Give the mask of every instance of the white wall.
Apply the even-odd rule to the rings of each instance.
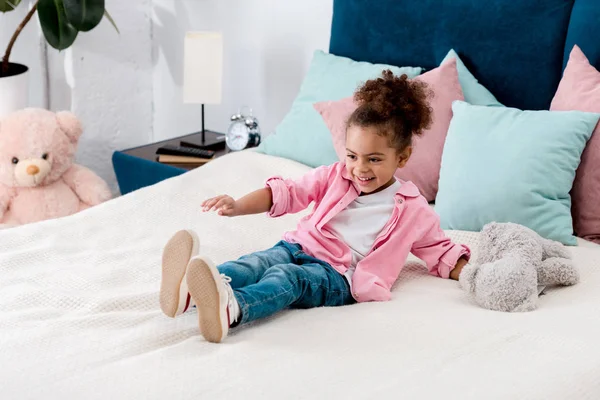
[[[118,36],[106,19],[95,30],[80,35],[72,48],[62,52],[48,48],[50,92],[48,108],[55,111],[69,109],[76,113],[86,128],[79,147],[77,162],[89,167],[109,182],[116,194],[117,188],[111,162],[113,150],[136,146],[197,131],[201,126],[200,105],[182,104],[183,42],[187,30],[219,30],[224,36],[223,102],[218,105],[207,105],[205,124],[208,129],[226,131],[231,114],[244,104],[252,107],[265,134],[271,133],[289,109],[308,67],[314,49],[328,49],[333,0],[107,0],[107,7],[122,32]],[[26,28],[15,48],[13,60],[25,62],[31,69],[30,102],[32,106],[45,107],[41,62],[43,53],[37,19]],[[5,47],[14,29],[28,9],[22,6],[20,10],[0,16],[0,49]]]
[[[152,137],[152,100],[153,96],[152,79],[152,45],[151,0],[107,0],[106,5],[121,31],[119,35],[106,18],[94,31],[79,36],[73,47],[61,54],[51,49],[53,109],[65,108],[70,100],[70,109],[83,121],[85,132],[80,142],[76,161],[91,168],[108,182],[116,194],[117,188],[111,161],[114,150],[148,143]],[[63,69],[58,68],[62,61]],[[70,94],[65,98],[64,93]]]
[[[158,140],[197,131],[201,127],[200,105],[182,104],[183,46],[184,35],[187,30],[215,30],[224,33],[223,99],[221,105],[205,105],[205,126],[210,129],[224,132],[228,126],[230,116],[244,105],[252,107],[264,133],[271,133],[288,110],[299,88],[315,49],[328,50],[333,0],[153,0],[155,62],[154,75],[154,138]]]

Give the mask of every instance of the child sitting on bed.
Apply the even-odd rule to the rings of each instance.
[[[395,180],[394,173],[406,164],[411,154],[413,136],[421,134],[432,123],[432,113],[427,98],[430,93],[425,83],[396,76],[388,70],[379,78],[368,81],[356,91],[354,97],[358,106],[347,122],[346,143],[347,153],[345,161],[314,169],[298,180],[292,180],[273,177],[267,180],[265,187],[236,200],[225,194],[202,202],[203,211],[215,210],[220,215],[229,217],[266,212],[272,217],[299,212],[315,202],[314,212],[300,221],[295,231],[285,233],[282,240],[269,249],[243,256],[215,267],[208,258],[198,256],[198,239],[192,231],[180,231],[173,236],[164,249],[160,301],[162,310],[171,318],[196,305],[202,335],[210,342],[222,342],[231,327],[269,316],[288,307],[303,308],[350,305],[356,302],[385,301],[391,298],[390,288],[397,278],[410,251],[425,262],[431,274],[456,280],[470,256],[469,248],[451,242],[440,228],[439,219],[413,183]]]

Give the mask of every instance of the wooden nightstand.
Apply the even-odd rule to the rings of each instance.
[[[114,152],[112,158],[113,166],[121,194],[123,195],[138,189],[152,185],[169,178],[179,175],[198,166],[176,165],[178,166],[159,163],[157,160],[156,149],[167,144],[178,146],[182,140],[192,143],[201,144],[201,133],[194,133],[187,135],[178,137],[167,140],[146,145]],[[223,135],[210,131],[205,132],[207,142]],[[216,152],[215,158],[222,156],[230,152],[227,148]]]

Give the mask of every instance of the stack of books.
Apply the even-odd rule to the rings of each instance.
[[[192,168],[203,165],[215,158],[215,151],[211,150],[195,148],[187,146],[180,146],[166,145],[159,148],[156,152],[158,162],[185,168]]]
[[[197,166],[203,165],[208,162],[212,160],[212,158],[204,158],[188,156],[170,155],[162,154],[164,155],[158,155],[158,162],[168,164],[185,164]]]

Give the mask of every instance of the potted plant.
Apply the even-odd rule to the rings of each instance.
[[[24,65],[10,62],[10,58],[13,47],[23,29],[30,21],[36,12],[45,38],[50,46],[60,51],[69,48],[74,42],[79,32],[87,32],[95,28],[105,16],[118,31],[117,27],[105,8],[105,0],[37,0],[22,21],[17,27],[8,44],[0,65],[0,117],[19,109],[26,107],[28,102],[28,80],[27,75],[28,67]],[[0,12],[11,12],[21,4],[23,0],[0,0]]]

